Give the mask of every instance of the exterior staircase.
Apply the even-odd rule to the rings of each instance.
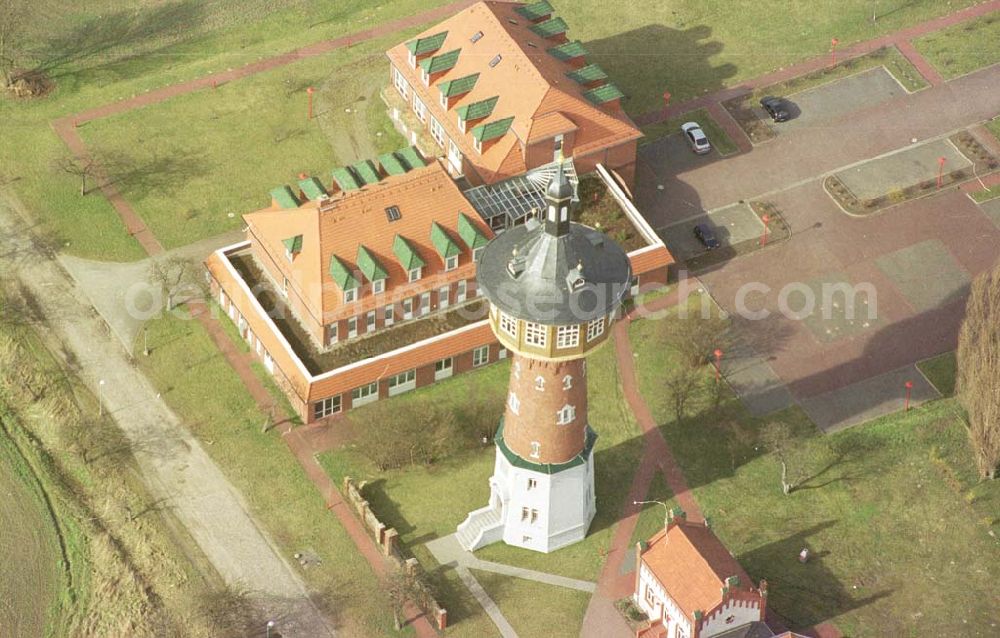
[[[467,517],[457,528],[456,539],[465,550],[472,551],[502,539],[503,529],[500,509],[488,506],[470,512]]]

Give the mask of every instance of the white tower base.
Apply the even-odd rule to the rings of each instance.
[[[559,465],[541,465],[525,461],[506,448],[501,433],[497,438],[495,469],[490,481],[491,491],[489,505],[472,512],[458,528],[456,536],[463,547],[470,551],[501,540],[510,545],[547,553],[581,540],[585,537],[596,512],[594,485],[593,445],[596,435],[588,428],[588,444],[580,455],[567,463]]]

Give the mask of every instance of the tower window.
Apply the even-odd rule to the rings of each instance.
[[[527,481],[527,490],[531,490],[537,487],[537,480],[533,478],[529,478]]]
[[[517,396],[514,392],[510,392],[508,399],[508,405],[510,409],[515,415],[519,414],[519,400]]]
[[[517,318],[502,312],[500,314],[500,326],[502,331],[511,337],[515,339],[517,338]]]
[[[563,378],[563,389],[568,390],[572,388],[572,375],[565,375]]]
[[[530,456],[533,458],[540,458],[540,443],[536,441],[532,441],[530,445],[531,445],[531,451]]]
[[[539,391],[544,391],[545,385],[545,379],[541,376],[537,376],[535,380],[535,389]]]
[[[591,341],[602,335],[605,329],[605,317],[600,317],[589,322],[587,328],[587,340]]]
[[[564,222],[568,220],[568,207],[566,206],[562,206],[560,210],[560,218],[562,222]]]
[[[547,329],[545,325],[529,322],[525,322],[525,328],[524,339],[526,344],[529,345],[544,348],[547,342]]]
[[[569,424],[575,420],[575,407],[567,404],[562,407],[557,413],[557,424],[562,425]]]
[[[562,349],[576,347],[579,343],[579,339],[580,329],[579,325],[573,324],[575,325],[563,326],[558,326],[557,331],[557,342],[556,347]]]

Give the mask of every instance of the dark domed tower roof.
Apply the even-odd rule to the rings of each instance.
[[[622,248],[604,234],[594,229],[568,220],[568,208],[574,193],[561,168],[547,188],[548,211],[544,222],[534,219],[506,231],[491,241],[484,249],[477,266],[477,280],[479,288],[492,304],[509,314],[521,319],[538,323],[563,325],[588,321],[605,316],[618,307],[629,289],[632,275],[630,261]]]

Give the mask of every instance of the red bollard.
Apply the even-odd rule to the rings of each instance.
[[[713,353],[715,358],[715,365],[716,371],[715,378],[717,384],[720,381],[721,373],[721,359],[723,355],[723,350],[716,348]]]
[[[904,411],[908,412],[910,408],[911,391],[913,387],[913,381],[906,381],[904,385],[905,389],[905,394]]]

